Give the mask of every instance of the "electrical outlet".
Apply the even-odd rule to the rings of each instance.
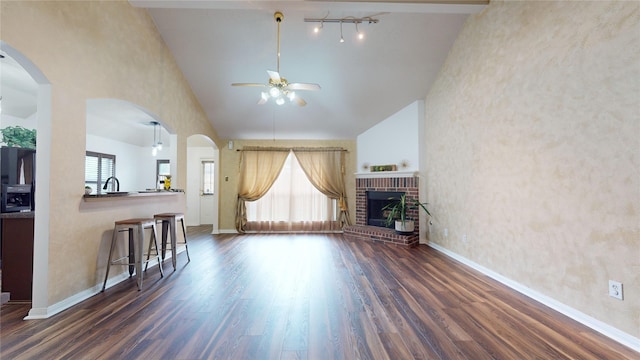
[[[616,298],[620,300],[623,300],[623,284],[620,282],[612,280],[609,280],[608,284],[610,285],[608,286],[609,292],[609,296]]]

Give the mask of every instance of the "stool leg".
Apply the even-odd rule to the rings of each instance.
[[[173,219],[170,223],[169,227],[171,232],[172,262],[173,267],[175,272],[177,265],[177,250],[176,229],[176,221],[174,217]]]
[[[149,242],[148,249],[146,258],[145,263],[144,271],[146,272],[148,268],[148,265],[150,258],[152,246],[154,243],[154,242],[150,241]],[[155,242],[155,248],[156,254],[158,256],[160,255],[158,251],[157,244],[157,242]],[[151,235],[150,238],[151,240]]]
[[[154,222],[152,226],[152,235],[155,246],[157,256],[158,260],[159,272],[160,270],[161,277],[165,277],[164,276],[162,265],[162,260],[161,262],[159,251],[157,239],[157,234],[156,223]]]
[[[134,236],[134,232],[132,228],[128,228],[130,229],[126,230],[128,234],[128,243],[129,259],[129,263],[130,265],[128,266],[129,272],[130,277],[133,276],[134,271],[136,266],[132,265],[135,263],[135,255]]]
[[[169,222],[165,220],[161,220],[162,228],[162,238],[161,242],[162,250],[162,258],[163,262],[165,260],[167,244],[167,240],[169,227]]]
[[[114,228],[110,249],[109,255],[108,257],[107,266],[104,283],[103,284],[102,292],[104,292],[106,287],[106,284],[108,279],[109,271],[111,264],[112,255],[114,250],[118,232],[116,228]]]
[[[190,262],[189,249],[188,251],[187,236],[186,231],[184,223],[184,218],[182,218],[180,219],[183,233],[184,238],[185,248],[188,260],[188,262]]]
[[[144,226],[138,226],[137,235],[134,240],[135,252],[135,266],[137,278],[138,291],[142,290],[143,281],[142,260],[143,254],[144,232]]]

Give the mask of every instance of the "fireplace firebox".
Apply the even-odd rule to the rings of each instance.
[[[394,201],[398,200],[406,192],[386,191],[366,191],[367,201],[367,225],[372,225],[372,226],[393,228],[395,224],[387,225],[387,220],[388,210],[383,210],[383,208]]]

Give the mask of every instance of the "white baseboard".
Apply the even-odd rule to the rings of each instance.
[[[636,351],[640,351],[640,339],[579,311],[556,300],[538,292],[499,274],[462,256],[434,243],[427,243],[427,245],[440,252],[480,272],[536,301],[537,301],[577,321],[606,336]]]
[[[238,231],[235,229],[219,229],[218,232],[220,234],[238,234]]]
[[[102,283],[101,283],[94,286],[50,306],[46,308],[31,308],[28,314],[23,320],[45,319],[57,314],[91,297],[102,291]],[[107,288],[108,288],[129,278],[128,271],[125,271],[121,274],[111,278],[107,281]]]
[[[102,290],[102,281],[98,284],[97,284],[91,288],[84,290],[76,294],[50,306],[46,308],[31,308],[24,320],[45,319],[57,314],[93,296],[101,292]],[[122,273],[116,276],[109,278],[105,288],[107,289],[121,282],[130,278],[127,268]],[[158,264],[158,259],[151,259],[147,266],[152,267]],[[178,243],[177,254],[179,254],[185,251],[185,247]],[[172,253],[168,251],[165,258],[165,261],[172,258]]]

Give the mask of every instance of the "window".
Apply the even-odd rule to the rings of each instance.
[[[260,231],[297,231],[320,230],[334,230],[337,226],[337,201],[329,198],[316,189],[308,179],[294,155],[290,153],[278,177],[269,191],[259,200],[246,203],[248,223],[246,229]]]
[[[156,173],[156,177],[157,181],[156,184],[156,188],[163,188],[164,184],[164,180],[170,175],[170,160],[157,160]]]
[[[215,165],[214,161],[204,160],[206,161],[202,161],[202,195],[214,195],[214,186],[215,172],[214,174],[215,169],[214,165]]]
[[[87,151],[85,158],[85,186],[88,186],[92,188],[92,194],[102,193],[104,184],[109,177],[115,177],[115,155],[106,154]],[[114,181],[110,181],[108,191],[115,191],[116,189]]]

